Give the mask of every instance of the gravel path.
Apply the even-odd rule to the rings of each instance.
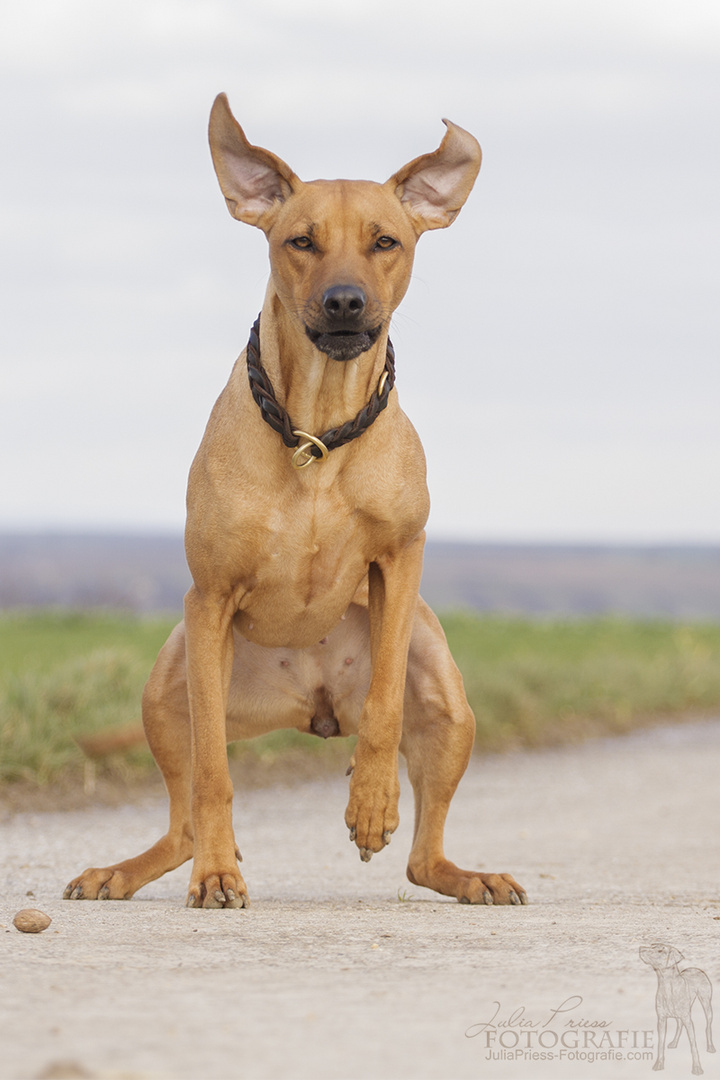
[[[447,854],[465,866],[512,871],[529,892],[526,908],[470,908],[410,885],[404,875],[412,818],[410,787],[404,779],[400,827],[388,849],[362,865],[342,823],[348,782],[341,778],[235,794],[236,828],[253,905],[249,911],[194,911],[183,909],[187,867],[145,888],[132,902],[62,902],[62,887],[83,867],[134,854],[164,831],[165,802],[51,814],[18,814],[2,823],[0,1076],[12,1078],[308,1078],[485,1078],[629,1078],[650,1076],[655,1049],[655,972],[638,957],[640,946],[658,941],[674,946],[720,988],[720,721],[705,721],[567,749],[475,759],[453,803],[447,829]],[[42,908],[54,921],[42,935],[20,934],[11,924],[17,909]],[[678,1047],[667,1051],[665,1077],[690,1077],[690,1050],[684,1035]],[[693,1013],[705,1076],[720,1077],[720,1054],[707,1054],[700,1006]]]

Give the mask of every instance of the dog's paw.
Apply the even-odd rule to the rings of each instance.
[[[190,908],[248,908],[250,904],[247,888],[239,872],[234,871],[225,873],[201,875],[197,877],[194,874],[190,884],[186,901],[186,906]]]
[[[461,886],[457,895],[458,902],[467,904],[508,905],[520,906],[528,903],[527,896],[523,888],[508,874],[478,874],[469,875]]]
[[[88,869],[69,883],[63,893],[63,899],[70,900],[126,900],[131,898],[135,890],[127,875],[117,868],[110,867],[102,869]]]
[[[495,874],[461,870],[448,860],[440,860],[429,864],[408,866],[407,877],[414,884],[426,887],[447,896],[454,896],[461,904],[504,905],[522,906],[528,903],[527,893],[510,874]]]
[[[350,785],[350,796],[345,816],[346,824],[349,830],[350,841],[355,843],[359,850],[361,861],[368,862],[374,853],[378,852],[390,843],[391,836],[399,824],[398,804],[399,794],[399,785],[396,773],[391,773],[383,778],[377,778],[369,783],[364,783],[361,773],[356,769],[353,774]]]

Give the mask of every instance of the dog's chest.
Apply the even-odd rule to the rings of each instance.
[[[346,611],[372,560],[410,539],[404,535],[416,527],[389,514],[385,521],[358,498],[358,505],[338,491],[330,499],[280,499],[273,514],[265,517],[262,528],[253,528],[254,543],[250,565],[246,565],[235,626],[248,640],[270,647],[303,647],[317,642],[331,631]]]
[[[367,569],[363,549],[357,544],[352,522],[344,521],[343,526],[327,530],[312,529],[300,522],[279,532],[265,534],[262,550],[256,552],[252,573],[246,578],[247,586],[240,600],[236,626],[247,639],[268,646],[303,647],[324,637],[343,615]]]

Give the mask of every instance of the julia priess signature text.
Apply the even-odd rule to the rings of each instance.
[[[654,1031],[614,1027],[612,1019],[590,1017],[582,1010],[583,998],[579,995],[572,995],[542,1013],[532,1014],[522,1005],[510,1010],[504,1008],[500,1002],[494,1001],[488,1019],[470,1025],[465,1032],[467,1038],[478,1039],[484,1048],[507,1051],[564,1050],[578,1050],[603,1052],[652,1049]]]

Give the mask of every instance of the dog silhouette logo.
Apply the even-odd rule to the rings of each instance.
[[[677,1048],[682,1029],[686,1031],[691,1050],[693,1075],[702,1075],[703,1071],[700,1060],[692,1017],[692,1006],[698,998],[705,1013],[707,1050],[710,1054],[716,1052],[712,1040],[712,985],[706,973],[697,967],[679,969],[678,964],[684,958],[678,949],[661,943],[655,943],[640,948],[639,953],[641,959],[655,970],[658,981],[656,999],[658,1042],[657,1058],[653,1067],[656,1072],[665,1068],[665,1046],[668,1018],[676,1019],[676,1031],[667,1048],[672,1049]]]

